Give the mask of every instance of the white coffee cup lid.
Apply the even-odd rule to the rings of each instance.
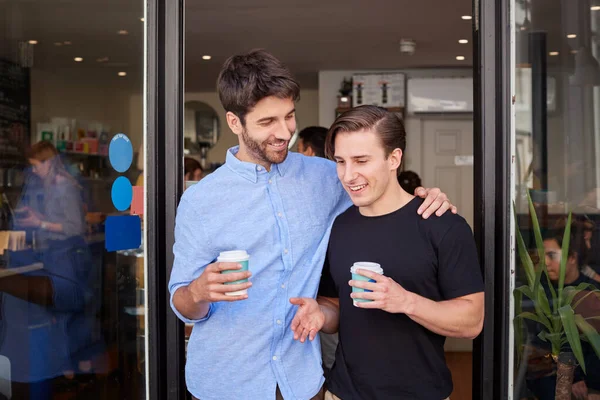
[[[233,250],[231,251],[225,251],[220,253],[218,259],[217,257],[217,261],[222,262],[234,262],[245,261],[249,260],[250,256],[248,254],[245,250]]]
[[[355,274],[358,269],[368,270],[379,274],[383,274],[383,270],[380,265],[380,264],[372,262],[355,262],[353,266],[351,267],[350,272]]]

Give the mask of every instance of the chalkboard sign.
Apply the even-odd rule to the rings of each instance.
[[[29,144],[30,140],[30,74],[29,69],[20,67],[19,65],[0,59],[0,167],[11,167],[24,163],[24,152]]]

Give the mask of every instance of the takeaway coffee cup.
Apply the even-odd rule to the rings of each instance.
[[[357,270],[360,269],[367,270],[373,272],[383,275],[383,270],[380,265],[381,264],[370,262],[355,262],[353,266],[349,269],[352,275],[352,280],[359,281],[375,282],[374,280],[362,275],[357,274]],[[352,292],[356,293],[361,292],[370,292],[372,291],[360,288],[352,287]],[[368,302],[373,301],[366,299],[353,299],[353,304],[356,306],[358,302]]]
[[[227,251],[221,252],[218,258],[217,257],[217,262],[221,262],[238,263],[242,265],[242,268],[238,270],[225,270],[220,273],[225,274],[239,272],[248,271],[249,267],[249,261],[250,255],[244,250],[233,250],[231,251]],[[242,295],[247,293],[247,289],[237,291],[224,293],[227,295],[232,296]],[[249,282],[247,278],[242,280],[234,281],[225,283],[225,285],[238,284]]]

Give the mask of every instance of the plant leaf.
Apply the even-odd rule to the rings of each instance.
[[[594,294],[596,293],[600,293],[600,291],[596,290],[593,290],[588,292],[577,301],[572,307],[575,311],[577,308],[583,300],[589,296]]]
[[[530,195],[529,190],[526,191],[528,201],[529,209],[532,221],[534,235],[539,256],[540,265],[543,264],[545,265],[545,254],[541,232],[539,223],[534,205]]]
[[[565,278],[566,272],[566,266],[569,256],[570,238],[571,226],[572,214],[570,211],[567,222],[563,236],[563,240],[561,248],[562,255],[561,260],[559,272],[558,295],[558,308],[562,307],[562,294],[564,287]]]
[[[522,318],[531,320],[541,324],[545,326],[548,330],[550,333],[553,330],[551,325],[547,319],[545,320],[541,318],[537,315],[533,313],[529,312],[523,312],[514,317],[516,318]]]
[[[521,293],[527,297],[532,300],[535,300],[531,288],[525,285],[519,287],[514,290],[515,294],[517,292]]]
[[[594,327],[590,324],[580,315],[575,315],[575,321],[580,330],[581,330],[593,348],[598,358],[600,358],[600,335]]]
[[[535,271],[531,257],[528,252],[521,232],[518,227],[518,223],[516,211],[516,207],[513,201],[513,208],[514,212],[515,224],[517,227],[517,233],[516,237],[517,241],[517,248],[520,259],[523,266],[528,283],[529,287],[533,289],[533,285],[535,276]]]
[[[580,283],[577,287],[569,286],[565,287],[563,292],[563,296],[564,300],[562,304],[565,305],[570,305],[575,297],[578,293],[584,290],[596,291],[597,290],[595,286],[591,284],[587,283]]]
[[[583,357],[583,353],[581,343],[579,336],[579,332],[575,321],[575,317],[573,309],[569,305],[559,308],[558,311],[562,320],[565,333],[572,351],[580,365],[585,374],[586,372],[585,365],[585,361]]]

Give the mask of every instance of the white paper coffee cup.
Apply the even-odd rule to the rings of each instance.
[[[364,281],[369,282],[375,282],[374,280],[359,274],[358,274],[357,270],[361,269],[370,271],[379,274],[383,275],[383,270],[380,265],[380,264],[372,262],[355,262],[353,266],[349,269],[352,275],[352,280]],[[356,293],[365,292],[370,292],[370,290],[361,289],[361,288],[352,287],[352,292]],[[373,301],[366,299],[353,299],[353,305],[356,306],[358,302],[368,302]]]
[[[242,268],[237,270],[229,270],[221,271],[222,274],[226,274],[231,273],[247,271],[249,270],[249,261],[250,255],[244,250],[233,250],[221,252],[217,259],[217,262],[223,262],[238,263],[242,265]],[[224,294],[231,296],[235,296],[240,295],[247,294],[247,289],[231,292],[227,292]],[[241,280],[225,283],[225,285],[237,284],[244,283],[248,282],[248,279]]]

